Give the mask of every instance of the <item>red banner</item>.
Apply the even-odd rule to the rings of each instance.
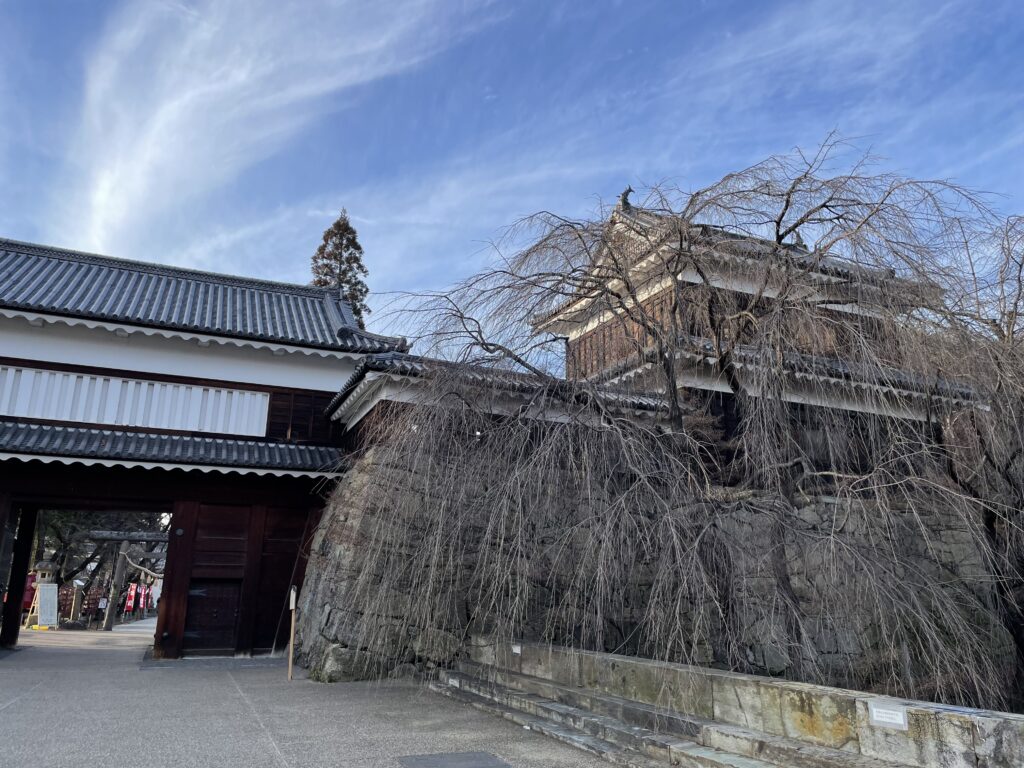
[[[135,583],[131,583],[128,588],[124,612],[127,613],[133,612],[134,608],[137,586]]]

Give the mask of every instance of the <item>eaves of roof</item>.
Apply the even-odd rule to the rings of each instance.
[[[730,350],[737,366],[762,367],[776,364],[789,374],[801,377],[848,383],[855,386],[903,392],[916,397],[932,396],[970,403],[978,400],[978,395],[969,388],[939,377],[930,377],[898,368],[864,364],[839,358],[788,351],[766,363],[763,351],[748,345],[737,345]],[[688,337],[681,340],[678,349],[679,354],[695,360],[716,361],[719,353],[711,341],[698,337]],[[637,368],[657,355],[657,350],[651,348],[638,354],[631,355],[616,365],[593,376],[588,380],[597,381],[613,379]]]
[[[731,231],[718,226],[683,221],[670,215],[631,206],[627,209],[617,206],[608,222],[609,228],[621,223],[630,226],[665,230],[664,234],[652,238],[643,250],[645,257],[655,253],[665,245],[670,225],[688,227],[694,234],[694,241],[704,246],[723,261],[741,264],[762,259],[770,254],[780,265],[789,263],[822,280],[885,288],[891,292],[898,291],[910,307],[939,290],[934,284],[900,278],[893,269],[868,267],[838,256],[812,252],[802,245],[793,243],[776,244],[772,241],[751,235]],[[542,328],[562,316],[582,310],[602,293],[593,290],[590,294],[569,297],[529,321],[536,328]],[[596,271],[601,263],[600,256],[591,267]]]
[[[545,389],[566,399],[591,395],[598,397],[607,405],[639,411],[661,411],[665,406],[664,401],[658,397],[599,388],[583,393],[574,383],[559,379],[546,380],[533,374],[507,371],[474,364],[460,363],[400,353],[366,355],[357,365],[356,369],[328,405],[325,412],[328,417],[332,416],[358,388],[370,373],[380,373],[402,378],[416,379],[437,371],[447,371],[455,374],[468,385],[508,392],[533,392]]]
[[[215,467],[239,471],[264,470],[285,474],[289,473],[330,475],[338,471],[344,459],[341,450],[330,446],[303,445],[253,440],[219,438],[51,425],[12,420],[0,420],[0,456],[31,456],[112,462],[151,463],[197,467]]]

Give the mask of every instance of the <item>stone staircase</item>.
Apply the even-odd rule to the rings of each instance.
[[[776,765],[797,768],[866,768],[870,766],[900,766],[836,750],[813,746],[605,694],[463,661],[457,671],[445,670],[432,689],[615,762],[637,768],[671,765],[699,768],[770,768]]]
[[[912,702],[902,709],[906,722],[896,727],[865,725],[857,701],[876,699],[868,694],[604,654],[574,652],[531,644],[477,644],[455,669],[440,670],[431,689],[617,763],[635,768],[671,765],[698,768],[1007,768],[1024,764],[1024,717]],[[989,717],[992,739],[984,741],[984,726],[965,735],[936,720],[920,721],[921,707],[929,714],[941,713],[955,721],[957,716]]]

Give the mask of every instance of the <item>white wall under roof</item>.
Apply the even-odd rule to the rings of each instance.
[[[356,357],[342,357],[329,352],[328,358],[317,353],[287,352],[283,346],[276,350],[213,342],[203,347],[199,341],[138,333],[68,325],[61,322],[33,325],[25,318],[0,316],[0,357],[107,369],[115,376],[124,371],[199,378],[220,381],[336,392],[353,372],[357,361]]]
[[[79,423],[166,429],[262,437],[266,434],[269,394],[264,392],[187,384],[148,381],[117,377],[0,365],[0,416]]]

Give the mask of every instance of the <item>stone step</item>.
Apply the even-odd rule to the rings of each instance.
[[[653,761],[642,756],[629,754],[609,743],[572,728],[562,726],[544,719],[500,704],[491,699],[463,689],[459,686],[450,684],[445,680],[432,682],[429,686],[431,690],[483,711],[500,716],[526,728],[602,758],[611,762],[631,768],[663,768],[664,763]]]
[[[690,739],[698,739],[705,727],[716,725],[713,721],[596,691],[467,661],[459,663],[459,671],[472,677],[498,683],[506,687],[537,695],[595,713],[614,717],[626,723],[657,732],[674,734]]]
[[[743,755],[733,754],[684,739],[625,724],[613,718],[596,714],[533,694],[517,691],[464,673],[444,671],[432,688],[448,695],[456,696],[483,709],[488,709],[514,721],[620,764],[648,768],[670,766],[685,768],[777,768],[777,764]]]
[[[524,694],[616,721],[627,727],[658,735],[692,740],[703,746],[762,760],[791,768],[908,768],[905,764],[883,761],[857,753],[824,747],[689,715],[620,697],[472,662],[461,662],[459,668],[461,674],[471,680],[499,686],[506,691],[505,696]],[[648,755],[662,756],[657,746],[648,741],[636,745]],[[529,707],[528,699],[521,703]]]

